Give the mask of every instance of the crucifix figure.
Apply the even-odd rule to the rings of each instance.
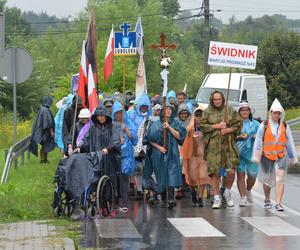
[[[166,37],[165,33],[161,33],[160,38],[161,41],[160,44],[152,44],[151,47],[153,49],[159,49],[161,53],[161,59],[166,57],[165,51],[169,48],[174,49],[176,48],[176,45],[174,43],[170,44],[166,44]]]
[[[167,91],[168,73],[169,73],[167,69],[170,65],[172,62],[170,58],[166,56],[165,52],[168,48],[175,49],[176,47],[175,43],[170,44],[166,44],[166,37],[165,33],[161,33],[160,40],[161,38],[161,43],[159,44],[152,44],[151,47],[153,49],[159,49],[161,53],[161,60],[160,65],[163,69],[161,73],[161,77],[163,84],[163,95],[162,93],[163,99],[163,111],[164,109],[163,118],[164,122],[166,122],[167,121],[166,116],[166,99]],[[163,137],[164,148],[166,148],[166,134],[167,132],[165,128],[164,129]]]

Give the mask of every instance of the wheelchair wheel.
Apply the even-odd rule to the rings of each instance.
[[[97,209],[102,216],[105,217],[110,215],[113,206],[114,194],[114,190],[113,185],[110,179],[107,175],[105,175],[100,178],[100,179],[97,186],[97,194],[96,192],[97,198],[96,196]]]
[[[95,219],[97,214],[96,209],[93,205],[89,207],[87,213],[89,219],[94,220]]]
[[[60,204],[56,207],[55,206],[54,213],[57,218],[58,218],[62,216],[63,214],[63,210]]]
[[[62,192],[61,197],[61,204],[60,206],[63,214],[69,216],[73,213],[75,207],[75,203],[74,199],[70,199],[72,198],[67,194],[64,192]]]

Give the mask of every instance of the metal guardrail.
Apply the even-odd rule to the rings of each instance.
[[[287,122],[288,125],[291,126],[295,125],[300,124],[300,117],[298,117],[293,119],[292,119],[288,121]]]
[[[11,165],[12,162],[16,160],[21,156],[21,164],[25,163],[24,162],[24,154],[28,149],[30,144],[30,140],[31,136],[28,136],[19,141],[10,148],[6,157],[6,160],[3,172],[2,174],[1,183],[6,183],[7,181]],[[29,159],[29,155],[28,153],[28,157]]]

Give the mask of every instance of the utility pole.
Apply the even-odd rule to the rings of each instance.
[[[0,11],[0,57],[3,57],[4,55],[5,39],[5,18],[4,13],[1,13]]]
[[[208,55],[209,46],[210,38],[210,17],[209,0],[203,0],[203,7],[204,25],[204,62],[203,60],[204,66],[204,76],[205,78],[207,74],[209,74]]]

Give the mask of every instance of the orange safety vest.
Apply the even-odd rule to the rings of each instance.
[[[266,158],[272,161],[276,161],[278,158],[282,158],[284,157],[286,153],[287,139],[286,132],[286,128],[282,122],[280,125],[281,132],[277,142],[276,142],[275,138],[272,133],[270,123],[268,123],[267,130],[266,128],[263,143],[263,153]]]

